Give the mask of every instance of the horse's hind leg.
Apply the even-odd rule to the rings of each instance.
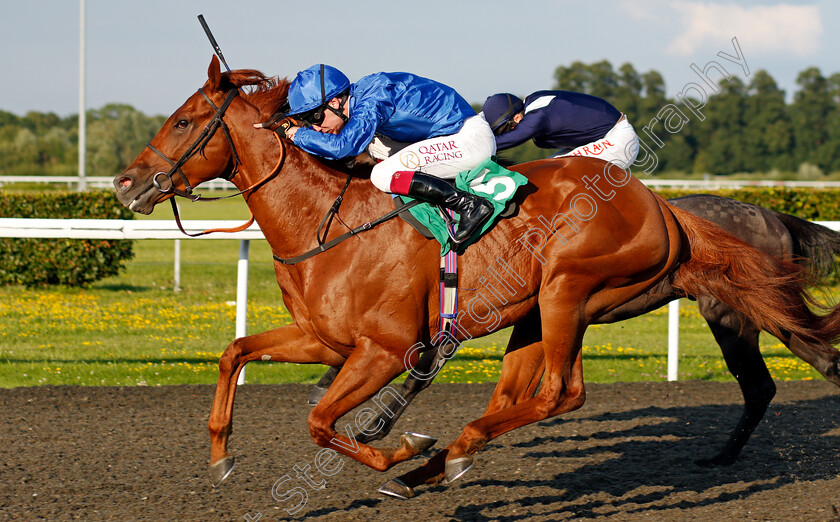
[[[796,336],[792,336],[789,340],[781,339],[790,350],[794,354],[812,366],[828,381],[840,387],[840,352],[832,346],[824,345],[819,345],[803,341]]]
[[[739,383],[744,399],[744,411],[729,439],[720,453],[709,459],[696,460],[697,464],[706,467],[731,464],[735,461],[754,430],[763,417],[769,404],[775,394],[776,388],[760,352],[758,341],[760,330],[750,323],[743,323],[737,312],[720,302],[707,298],[699,298],[698,303],[701,313],[707,321],[716,340],[720,346],[729,370]]]
[[[486,414],[467,425],[457,440],[423,465],[387,483],[380,491],[394,496],[409,497],[413,495],[413,488],[421,484],[437,482],[445,476],[448,481],[455,480],[471,467],[473,454],[491,440],[513,429],[579,408],[585,400],[581,353],[581,344],[584,330],[575,305],[559,303],[551,307],[553,320],[546,321],[543,314],[542,327],[543,341],[528,345],[521,361],[537,362],[541,357],[534,357],[530,350],[539,347],[544,354],[545,372],[540,391],[536,396]],[[527,390],[538,378],[538,366],[530,364],[521,369],[510,365],[503,367],[500,382],[512,383],[512,390]],[[544,314],[548,313],[545,301],[559,294],[548,286],[543,288],[547,298],[540,303]],[[505,400],[500,397],[497,403],[500,407]],[[518,373],[524,373],[524,381],[519,378]],[[519,398],[524,398],[524,394],[518,392]],[[522,386],[526,380],[528,385]]]
[[[326,347],[316,339],[309,336],[293,324],[262,333],[237,339],[228,346],[219,361],[219,377],[209,421],[209,429],[211,441],[211,476],[214,486],[222,482],[233,470],[234,458],[227,451],[227,443],[232,430],[233,408],[237,381],[239,374],[246,363],[255,360],[270,360],[278,362],[317,363],[336,365],[341,365],[345,359]]]
[[[537,308],[522,321],[514,326],[502,363],[502,373],[484,414],[485,415],[507,408],[515,404],[534,397],[544,372],[544,356],[541,343],[542,337],[539,310]]]
[[[541,344],[541,331],[539,321],[539,313],[535,311],[525,320],[514,327],[503,361],[502,373],[483,417],[533,397],[542,377],[544,356]],[[427,464],[395,479],[391,479],[378,489],[380,493],[404,499],[413,497],[415,487],[421,484],[435,481],[443,478],[444,462],[449,450],[445,449],[433,457]]]
[[[503,371],[485,414],[505,408],[523,400],[533,398],[543,373],[543,354],[539,342],[542,338],[539,311],[536,309],[522,321],[514,326],[503,361]],[[452,354],[446,354],[443,346],[436,350],[429,350],[422,355],[405,381],[399,398],[394,398],[390,404],[373,423],[384,426],[373,435],[360,434],[355,437],[357,441],[365,443],[383,438],[388,434],[399,417],[418,394],[430,385],[434,378]],[[427,442],[426,448],[431,447],[437,440],[427,436],[418,436]],[[504,366],[513,366],[509,372],[504,371]],[[525,366],[532,368],[530,372],[524,371]]]
[[[536,397],[523,400],[510,407],[485,414],[479,419],[470,423],[455,442],[435,455],[424,464],[395,479],[390,480],[379,489],[381,493],[402,498],[414,497],[414,488],[420,485],[437,483],[444,479],[450,482],[456,480],[472,467],[472,454],[481,449],[486,443],[502,434],[524,425],[577,409],[582,405],[585,398],[583,387],[581,355],[579,350],[559,397],[551,397],[548,385],[550,379],[547,372],[543,383],[543,387]]]

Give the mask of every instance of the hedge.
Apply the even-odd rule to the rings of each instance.
[[[28,286],[60,284],[70,286],[83,286],[106,277],[116,275],[134,255],[132,240],[0,238],[0,285],[20,284]],[[102,219],[133,219],[133,213],[119,203],[113,191],[101,191],[46,193],[13,193],[0,191],[0,217],[9,218]]]
[[[840,189],[815,189],[799,187],[790,188],[786,187],[749,187],[738,189],[725,189],[710,191],[702,191],[694,189],[684,189],[662,188],[653,190],[665,198],[672,198],[701,193],[721,196],[730,198],[764,207],[812,221],[833,221],[840,220]]]

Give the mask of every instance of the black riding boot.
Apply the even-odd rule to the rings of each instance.
[[[407,196],[449,209],[457,212],[460,216],[458,227],[452,238],[455,243],[460,243],[470,238],[492,215],[494,210],[492,204],[485,199],[466,192],[455,189],[451,184],[439,178],[418,172],[415,172],[410,183]]]

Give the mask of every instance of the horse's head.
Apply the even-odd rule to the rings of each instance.
[[[120,202],[135,212],[150,214],[156,204],[169,198],[175,193],[189,195],[195,186],[205,181],[220,177],[228,178],[233,175],[236,164],[236,154],[223,118],[225,110],[238,93],[237,87],[223,80],[218,59],[213,55],[208,71],[208,79],[202,88],[192,96],[170,116],[149,144],[127,168],[124,172],[116,176],[113,182]]]

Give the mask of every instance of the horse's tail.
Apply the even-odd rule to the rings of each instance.
[[[840,265],[836,256],[840,254],[840,233],[828,228],[799,218],[791,215],[773,211],[776,216],[788,230],[793,240],[793,255],[811,262],[809,268],[814,276],[818,278],[823,278],[830,275],[840,269]]]
[[[782,339],[793,333],[804,340],[833,345],[840,339],[840,306],[833,308],[819,305],[806,288],[817,283],[816,279],[806,268],[792,261],[777,259],[750,246],[706,220],[669,205],[671,211],[682,228],[683,239],[688,244],[672,283],[675,288],[692,296],[710,296],[737,310],[759,327]],[[811,309],[827,311],[826,315],[817,315]]]

